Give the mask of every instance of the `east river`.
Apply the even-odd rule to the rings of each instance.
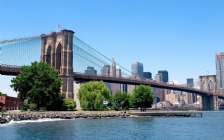
[[[72,139],[77,140],[86,140],[90,139],[97,140],[139,140],[224,140],[224,111],[218,111],[216,112],[203,112],[203,117],[192,117],[188,118],[172,117],[164,117],[142,118],[121,118],[87,119],[63,120],[37,121],[13,122],[6,124],[0,126],[0,140],[64,140],[68,140]]]

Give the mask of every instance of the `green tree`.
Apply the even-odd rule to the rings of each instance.
[[[1,92],[0,91],[0,96],[7,96],[7,94],[5,94]]]
[[[63,99],[60,93],[60,88],[62,84],[62,80],[61,79],[58,75],[58,71],[49,65],[49,64],[41,62],[34,62],[29,66],[22,66],[20,73],[20,74],[11,80],[12,83],[11,86],[17,93],[18,91],[18,97],[23,100],[23,101],[27,99],[28,103],[32,103],[36,104],[36,109],[39,110],[41,106],[41,108],[45,108],[49,110],[60,110],[60,106],[61,108],[63,103]]]
[[[113,102],[115,111],[116,110],[122,110],[120,109],[124,110],[128,110],[130,106],[129,101],[130,96],[125,92],[119,91],[117,91],[114,96],[113,99],[114,97]]]
[[[150,86],[141,85],[137,87],[136,87],[133,92],[131,98],[131,102],[132,106],[136,108],[140,107],[142,112],[143,111],[148,107],[152,107],[151,106],[153,102],[153,94],[152,90]]]
[[[65,98],[64,100],[63,109],[66,110],[72,110],[76,108],[76,103],[73,99],[69,98]]]
[[[104,100],[109,101],[111,97],[109,89],[106,87],[102,81],[98,82],[95,82],[91,81],[86,83],[81,86],[78,92],[78,95],[82,109],[87,110],[104,110],[106,107],[103,103]]]

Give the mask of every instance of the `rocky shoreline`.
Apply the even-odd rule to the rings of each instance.
[[[13,113],[9,113],[5,112],[7,113],[1,113],[0,116],[0,124],[5,124],[10,122],[11,121],[20,121],[31,120],[48,119],[70,119],[87,118],[97,119],[104,118],[126,118],[131,116],[125,112],[23,112]]]

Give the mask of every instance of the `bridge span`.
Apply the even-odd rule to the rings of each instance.
[[[74,80],[77,82],[99,81],[102,81],[112,83],[116,83],[134,85],[138,85],[142,84],[145,85],[149,85],[152,87],[167,89],[182,91],[186,92],[193,93],[203,96],[205,95],[207,96],[211,96],[215,95],[211,92],[205,91],[199,89],[177,85],[169,84],[160,82],[156,82],[152,80],[142,79],[129,78],[121,77],[113,77],[101,75],[89,75],[84,73],[80,73],[74,72],[73,75]],[[17,76],[20,72],[21,66],[7,65],[2,64],[4,65],[0,65],[0,74],[3,75]],[[224,99],[224,95],[218,95],[217,94],[218,98]]]

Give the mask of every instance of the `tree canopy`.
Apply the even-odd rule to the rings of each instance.
[[[151,106],[153,102],[153,95],[154,97],[152,90],[150,86],[140,85],[141,86],[137,86],[134,90],[131,97],[131,102],[132,106],[137,108],[139,107],[142,109],[140,110],[145,110],[145,108],[150,107],[151,107]]]
[[[74,110],[76,107],[76,103],[73,99],[69,98],[66,98],[64,99],[63,110]]]
[[[34,62],[29,66],[22,66],[20,74],[11,80],[12,83],[11,86],[17,93],[18,91],[18,97],[23,100],[27,99],[29,103],[33,103],[37,105],[36,106],[37,110],[44,107],[48,110],[61,110],[58,108],[62,107],[63,102],[63,98],[60,94],[60,88],[62,84],[62,80],[61,79],[58,75],[58,71],[49,65],[49,64],[41,62]]]
[[[113,97],[113,101],[114,109],[117,110],[128,110],[130,106],[129,101],[130,97],[126,92],[118,91],[117,91]]]
[[[91,81],[86,83],[81,86],[78,92],[78,95],[82,109],[87,110],[103,110],[105,109],[105,105],[103,105],[103,101],[109,101],[111,97],[109,89],[106,87],[102,81],[98,82],[94,81],[95,82]]]
[[[7,94],[5,94],[1,92],[0,91],[0,96],[7,96]]]

